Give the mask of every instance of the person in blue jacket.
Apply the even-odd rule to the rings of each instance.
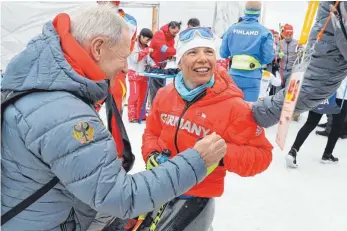
[[[252,102],[257,101],[259,94],[262,75],[262,65],[268,64],[272,62],[275,56],[273,45],[273,38],[272,33],[258,22],[261,10],[261,2],[255,1],[250,1],[246,3],[245,14],[240,22],[231,26],[223,37],[222,45],[220,49],[220,56],[223,58],[231,57],[232,64],[229,72],[237,86],[242,90],[245,96],[245,101]]]

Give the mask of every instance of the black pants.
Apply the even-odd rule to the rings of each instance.
[[[164,87],[164,79],[152,78],[150,78],[149,90],[150,94],[150,100],[151,104],[152,104],[155,97],[157,93],[160,88]]]
[[[332,120],[332,115],[327,115],[328,120],[325,130],[329,135],[330,132],[332,127],[332,123],[333,119]],[[343,128],[341,132],[341,135],[347,135],[347,114],[345,117],[343,126],[342,126]]]
[[[341,132],[344,119],[347,113],[347,103],[345,102],[340,113],[332,115],[333,119],[331,131],[329,134],[327,143],[325,149],[324,153],[327,154],[332,154],[333,151],[337,141],[339,138]],[[307,138],[311,132],[315,129],[323,115],[310,111],[306,122],[302,128],[300,129],[298,133],[295,141],[292,147],[298,151]],[[340,99],[336,99],[336,103],[340,106],[342,102],[342,100]]]

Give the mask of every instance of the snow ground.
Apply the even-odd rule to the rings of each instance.
[[[301,116],[300,122],[293,122],[289,132],[285,150],[282,152],[275,143],[275,138],[277,130],[277,125],[266,130],[267,137],[274,146],[272,163],[266,171],[258,176],[247,178],[242,178],[232,173],[227,173],[224,195],[216,200],[216,212],[214,220],[214,231],[316,231],[347,231],[347,187],[346,183],[347,171],[347,140],[339,140],[333,154],[341,160],[337,165],[324,165],[319,162],[328,138],[317,136],[313,131],[300,151],[298,158],[299,169],[286,169],[284,158],[295,138],[298,131],[307,119],[307,113]],[[139,124],[128,123],[126,106],[123,117],[136,158],[135,164],[131,174],[145,169],[141,154],[142,135],[145,127],[145,123]]]

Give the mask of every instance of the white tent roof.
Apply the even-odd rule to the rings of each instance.
[[[245,2],[235,1],[220,2],[212,1],[121,1],[121,6],[125,11],[133,16],[137,19],[138,27],[138,31],[145,27],[152,28],[152,7],[159,5],[159,27],[173,20],[183,22],[183,29],[186,25],[188,20],[193,17],[198,18],[203,26],[213,27],[215,33],[220,37],[230,25],[236,22],[243,12]],[[86,2],[45,2],[28,1],[24,2],[1,2],[1,67],[4,69],[12,57],[22,50],[30,40],[41,32],[43,23],[53,19],[57,14],[63,12],[72,13],[80,9],[90,7],[96,5],[96,1]],[[272,2],[266,2],[266,12],[263,18],[264,25],[274,29],[278,22],[293,23],[295,30],[295,38],[300,32],[307,6],[307,0],[300,2],[284,2],[280,3]]]
[[[73,13],[78,10],[96,5],[96,1],[90,2],[40,2],[29,1],[25,2],[1,2],[1,65],[4,70],[11,58],[23,49],[30,40],[41,32],[43,23],[53,19],[57,14],[62,12]],[[188,20],[193,17],[199,18],[203,26],[212,26],[215,2],[214,1],[206,2],[181,1],[179,2],[139,1],[121,1],[121,7],[128,13],[137,19],[138,27],[138,31],[145,27],[152,28],[152,8],[160,3],[159,14],[159,27],[173,20],[183,22],[184,28]]]

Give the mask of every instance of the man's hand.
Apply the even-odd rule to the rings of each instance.
[[[153,48],[149,48],[148,51],[150,53],[151,53],[155,50]]]
[[[217,163],[225,156],[226,152],[227,146],[224,139],[223,139],[218,135],[214,132],[200,140],[195,144],[194,149],[198,151],[200,154],[203,160],[205,161],[206,167],[209,167],[216,164]]]

